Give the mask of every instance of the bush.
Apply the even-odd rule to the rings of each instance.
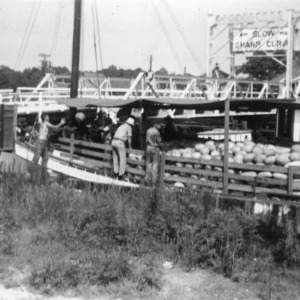
[[[68,182],[61,178],[60,184],[46,181],[41,186],[31,182],[29,178],[7,171],[2,171],[0,185],[0,220],[3,231],[0,230],[0,250],[3,254],[20,256],[24,260],[22,266],[26,263],[30,264],[32,271],[29,282],[33,287],[49,294],[51,289],[60,291],[82,285],[106,286],[112,283],[122,283],[128,280],[137,291],[144,291],[150,288],[160,288],[162,272],[160,259],[172,258],[173,262],[178,262],[187,270],[197,267],[210,268],[228,277],[239,278],[235,274],[242,271],[243,265],[260,256],[256,248],[259,238],[256,231],[257,219],[253,216],[248,216],[240,209],[227,206],[228,210],[215,211],[216,196],[208,189],[200,189],[195,192],[154,189],[133,189],[111,186],[98,186],[87,184],[78,185],[73,189]],[[276,251],[283,260],[291,263],[298,261],[297,253],[298,245],[292,223],[287,222],[281,243]],[[253,278],[258,267],[252,273]],[[152,257],[154,252],[157,258]]]
[[[239,209],[234,209],[230,211],[211,212],[206,220],[202,219],[198,220],[193,226],[187,226],[183,227],[179,234],[180,238],[179,247],[181,246],[184,265],[189,269],[194,266],[206,267],[211,267],[215,270],[229,277],[233,274],[237,258],[243,257],[252,250],[250,246],[257,239],[256,230],[256,219],[245,215],[243,211]]]

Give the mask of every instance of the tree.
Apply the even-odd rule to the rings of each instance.
[[[166,68],[163,67],[161,68],[156,72],[155,73],[159,75],[168,75],[168,70],[167,72]]]
[[[249,74],[249,79],[264,80],[270,80],[285,72],[286,71],[285,67],[270,57],[265,56],[267,57],[248,57],[246,58],[247,62],[241,65],[236,67],[236,74],[242,73]],[[256,51],[255,55],[262,55],[265,53],[257,52]],[[276,58],[279,59],[284,63],[285,63],[282,57]]]
[[[67,67],[52,67],[53,72],[58,75],[70,75],[71,73]]]

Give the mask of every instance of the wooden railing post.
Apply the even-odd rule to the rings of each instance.
[[[288,194],[292,194],[293,192],[293,184],[294,170],[293,166],[289,166],[288,169],[288,179],[287,183],[288,183],[287,189]]]
[[[166,155],[165,152],[162,152],[160,156],[160,171],[159,182],[159,186],[162,186],[164,182],[164,178],[165,168]]]
[[[74,162],[73,161],[74,149],[74,132],[72,132],[70,138],[70,163]]]
[[[230,108],[230,100],[229,98],[225,100],[225,110],[224,119],[225,117],[224,124],[224,148],[223,167],[223,192],[224,194],[228,194],[228,168],[229,148],[229,128]]]

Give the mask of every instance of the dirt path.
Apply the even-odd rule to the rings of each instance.
[[[251,291],[245,287],[215,274],[202,270],[198,270],[188,273],[183,271],[178,268],[167,270],[165,270],[164,283],[162,290],[157,295],[147,299],[166,300],[209,300],[213,299],[224,300],[255,300],[260,299],[255,296],[255,291]],[[22,284],[22,279],[24,279],[24,274],[20,273],[16,270],[10,269],[8,273],[10,279],[3,280],[2,278],[0,286],[0,300],[41,300],[45,299],[52,300],[127,300],[134,300],[128,297],[100,296],[94,298],[59,296],[47,297],[35,294],[30,291]]]

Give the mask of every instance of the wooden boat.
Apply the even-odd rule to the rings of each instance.
[[[300,185],[300,168],[293,163],[288,167],[272,165],[268,166],[261,166],[236,163],[227,163],[227,168],[235,172],[224,172],[225,168],[224,164],[226,157],[222,160],[209,160],[187,157],[177,156],[167,153],[162,153],[160,167],[160,185],[173,187],[175,183],[181,182],[182,186],[191,189],[196,189],[203,186],[212,188],[223,195],[237,196],[241,198],[246,197],[256,197],[260,195],[285,199],[299,199]],[[137,187],[143,182],[145,174],[145,153],[140,150],[127,150],[128,155],[126,172],[130,182],[125,182],[112,179],[109,175],[112,174],[112,161],[111,146],[107,145],[71,139],[59,138],[54,151],[49,160],[48,168],[52,170],[81,180],[104,184],[113,184],[133,187]],[[213,104],[217,107],[224,106],[224,102],[206,102],[200,103],[196,100],[184,100],[180,99],[166,100],[158,100],[140,99],[128,101],[117,100],[113,101],[101,100],[93,100],[89,105],[109,106],[114,107],[119,105],[134,107],[149,106],[150,102],[153,106],[171,108],[182,106],[188,108],[194,107],[198,108]],[[33,146],[25,143],[16,142],[15,153],[28,160],[32,160],[33,152]],[[277,102],[273,100],[262,100],[255,104],[253,100],[251,105],[276,107],[284,104],[288,106],[288,101],[284,100]],[[268,177],[252,176],[248,172],[259,174],[263,172],[268,173]],[[297,108],[300,104],[296,101],[291,101],[291,107]],[[238,106],[238,102],[232,99],[232,107]],[[74,100],[62,100],[66,105]],[[279,178],[272,174],[283,174]],[[223,194],[225,185],[228,193]],[[239,105],[245,105],[245,102],[239,101]],[[227,139],[231,133],[227,132]]]
[[[99,162],[92,163],[91,161],[85,160],[78,155],[74,155],[70,157],[67,153],[59,150],[54,150],[54,152],[49,156],[49,160],[47,166],[48,169],[55,172],[83,181],[88,182],[102,184],[123,186],[132,187],[136,187],[139,185],[129,182],[123,181],[119,181],[107,176],[103,175],[101,168],[107,164]],[[16,155],[24,159],[29,162],[33,160],[35,146],[28,143],[23,143],[16,141],[14,151]]]

